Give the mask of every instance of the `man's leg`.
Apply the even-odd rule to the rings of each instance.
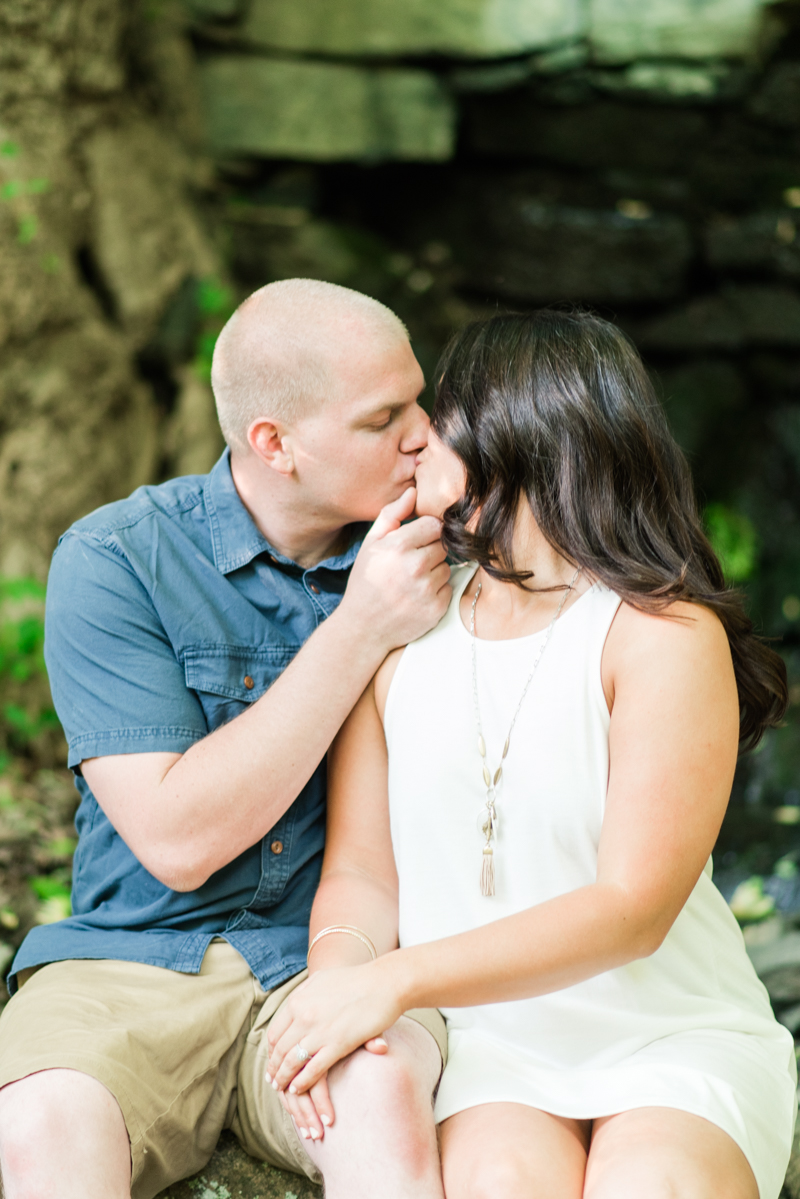
[[[435,1012],[416,1013],[431,1029],[406,1016],[385,1034],[390,1051],[379,1056],[360,1049],[331,1069],[328,1079],[336,1119],[320,1143],[302,1139],[265,1076],[269,1045],[265,1033],[280,1004],[304,977],[303,973],[269,997],[247,1041],[238,1076],[238,1106],[231,1126],[248,1153],[278,1166],[306,1175],[318,1183],[324,1178],[326,1199],[403,1199],[443,1199],[443,1194],[432,1099],[442,1066],[442,1053],[447,1051],[444,1020]]]
[[[130,1147],[125,1122],[117,1102],[105,1086],[89,1076],[74,1070],[56,1069],[42,1071],[10,1084],[0,1090],[0,1171],[4,1199],[44,1199],[53,1195],[61,1199],[129,1199],[131,1171]]]
[[[302,1147],[324,1176],[326,1199],[369,1199],[379,1193],[383,1199],[442,1199],[443,1192],[432,1097],[441,1069],[440,1052],[431,1034],[413,1020],[403,1018],[385,1034],[390,1047],[387,1055],[376,1055],[360,1049],[333,1068],[329,1076],[330,1095],[337,1118],[320,1142],[303,1140]]]
[[[97,960],[57,962],[39,969],[10,1001],[0,1017],[0,1149],[9,1199],[19,1194],[44,1199],[73,1195],[82,1199],[151,1199],[172,1183],[201,1169],[211,1157],[231,1106],[242,1048],[265,997],[243,958],[225,941],[210,944],[198,976],[131,962]],[[47,1172],[56,1163],[54,1186]]]

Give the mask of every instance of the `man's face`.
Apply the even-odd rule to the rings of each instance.
[[[414,480],[416,454],[427,444],[429,418],[416,402],[424,386],[424,377],[408,342],[400,338],[377,351],[371,349],[358,356],[358,361],[341,364],[337,396],[314,413],[300,419],[289,434],[296,475],[308,503],[329,515],[333,524],[374,520],[383,506],[398,498]]]

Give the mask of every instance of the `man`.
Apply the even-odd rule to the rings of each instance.
[[[324,753],[386,653],[436,625],[451,594],[437,521],[426,517],[402,525],[413,513],[415,456],[427,442],[427,418],[416,402],[424,382],[401,323],[376,301],[332,285],[295,279],[266,286],[245,301],[219,337],[211,376],[228,451],[208,476],[173,480],[101,509],[69,529],[53,557],[46,624],[48,669],[81,797],[71,919],[29,933],[11,969],[12,998],[0,1022],[0,1156],[6,1199],[146,1199],[205,1164],[225,1126],[257,1157],[325,1180],[328,1195],[441,1196],[429,1100],[440,1068],[438,1013],[415,1013],[388,1032],[389,1053],[359,1051],[330,1082],[335,1117],[307,1154],[283,1105],[264,1078],[269,1020],[304,974],[309,910],[317,883],[324,835]]]

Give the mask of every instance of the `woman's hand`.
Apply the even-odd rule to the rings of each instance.
[[[268,1034],[271,1049],[266,1073],[275,1088],[282,1091],[288,1088],[291,1095],[306,1093],[317,1084],[334,1064],[393,1025],[403,1012],[390,980],[390,973],[380,967],[385,958],[369,964],[321,971],[308,979],[295,990],[271,1023]],[[311,1057],[306,1063],[297,1060],[295,1049],[299,1044]],[[379,1044],[369,1048],[373,1051],[386,1052]]]
[[[293,1094],[287,1091],[278,1091],[279,1098],[284,1108],[292,1118],[299,1135],[305,1140],[315,1141],[324,1139],[325,1129],[334,1123],[335,1116],[328,1089],[327,1074],[323,1076],[308,1092],[301,1094]]]
[[[322,1140],[326,1129],[335,1123],[335,1114],[329,1091],[327,1073],[307,1091],[301,1094],[293,1093],[287,1090],[279,1091],[278,1096],[284,1108],[292,1118],[298,1132],[303,1139]],[[364,1045],[365,1049],[377,1055],[388,1053],[388,1044],[383,1037],[369,1039]]]

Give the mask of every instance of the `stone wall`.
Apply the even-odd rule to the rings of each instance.
[[[78,516],[183,463],[205,469],[219,448],[209,390],[198,406],[195,384],[183,386],[164,346],[164,323],[187,281],[216,275],[220,263],[197,214],[196,193],[202,183],[201,128],[192,92],[193,57],[182,32],[183,12],[109,0],[8,0],[0,11],[0,537],[0,574],[44,576],[57,536]],[[165,453],[171,430],[188,406],[194,413],[191,433],[181,438],[180,453]],[[155,392],[148,377],[148,360],[160,363],[161,395]],[[177,359],[186,358],[192,348],[178,347]]]
[[[527,0],[409,0],[319,0],[296,6],[277,0],[189,0],[208,141],[218,166],[217,221],[225,232],[232,270],[242,289],[294,273],[315,275],[369,290],[397,308],[409,323],[428,371],[448,331],[477,311],[575,301],[593,305],[628,329],[658,375],[675,429],[692,458],[704,502],[723,503],[755,524],[760,568],[748,586],[766,629],[794,639],[800,626],[800,448],[794,428],[800,428],[800,8],[794,3],[763,4],[756,0],[593,0],[531,5]]]

